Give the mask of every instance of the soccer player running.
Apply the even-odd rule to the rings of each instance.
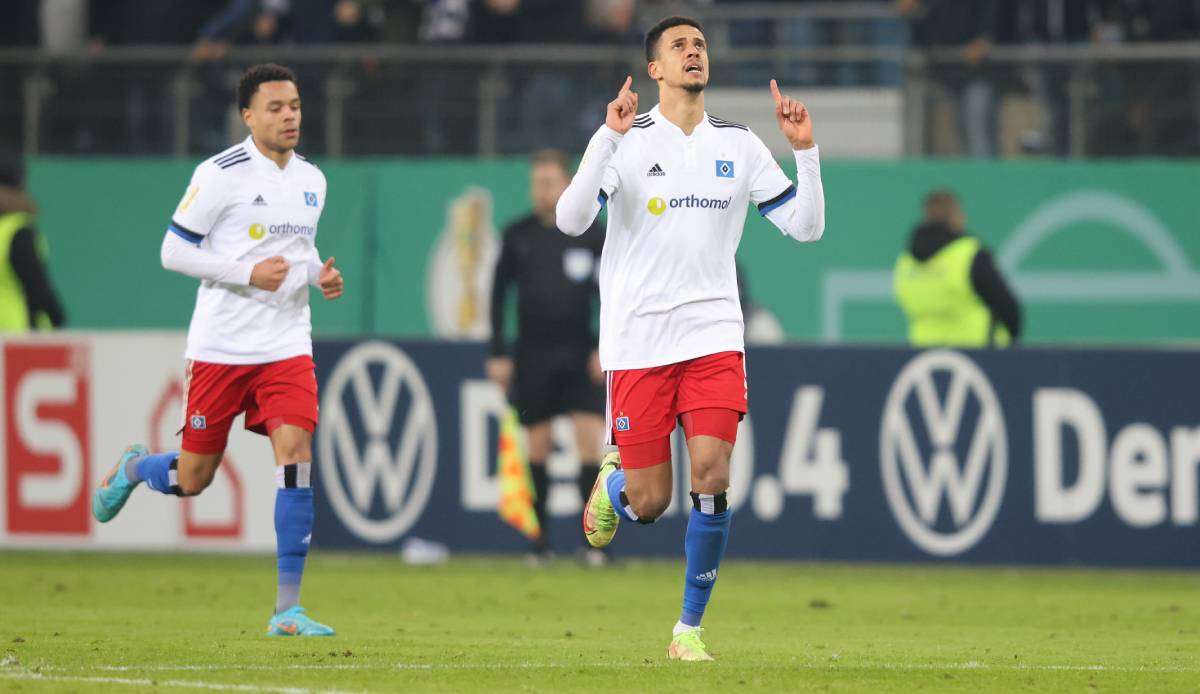
[[[251,134],[244,141],[199,164],[165,234],[160,253],[163,267],[201,280],[187,341],[187,372],[182,450],[152,454],[142,445],[130,446],[93,495],[93,515],[102,523],[114,518],[141,481],[158,493],[183,497],[200,494],[214,479],[234,418],[244,412],[246,429],[269,436],[276,464],[275,526],[277,537],[278,592],[267,635],[326,636],[334,630],[311,619],[299,604],[300,583],[312,533],[311,440],[318,416],[317,386],[312,355],[309,286],[318,287],[329,300],[340,297],[345,285],[332,257],[322,264],[314,241],[325,198],[326,182],[323,172],[294,152],[300,135],[301,105],[295,74],[285,67],[266,63],[246,70],[237,87],[238,106]]]
[[[728,507],[729,463],[740,419],[747,410],[742,314],[737,290],[735,258],[749,202],[786,235],[803,242],[819,240],[824,231],[824,198],[811,118],[803,104],[781,94],[774,80],[770,83],[778,126],[793,149],[798,171],[795,184],[784,174],[762,142],[744,126],[705,113],[704,92],[709,76],[709,58],[703,28],[693,18],[669,17],[651,28],[644,39],[649,76],[659,84],[659,105],[637,116],[638,98],[630,77],[607,108],[606,122],[592,138],[577,173],[557,205],[557,226],[567,234],[581,234],[605,205],[609,207],[607,233],[600,266],[601,313],[599,358],[608,378],[610,440],[619,450],[605,458],[583,515],[584,532],[593,546],[604,547],[612,540],[620,520],[649,525],[665,511],[673,496],[670,437],[678,418],[684,429],[691,465],[691,513],[685,537],[686,570],[682,613],[667,651],[670,658],[688,661],[712,660],[699,629],[728,539],[731,512]]]

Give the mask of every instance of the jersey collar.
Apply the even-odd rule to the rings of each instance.
[[[286,165],[282,169],[272,160],[264,155],[255,144],[253,140],[253,136],[249,135],[244,141],[245,148],[256,165],[278,174],[282,174],[291,171],[297,158],[294,150]]]
[[[678,126],[662,115],[658,103],[645,115],[650,117],[655,123],[663,126],[674,134],[681,138],[686,139],[693,138],[700,134],[702,130],[712,127],[708,119],[707,111],[702,112],[702,117],[690,136],[685,134]]]

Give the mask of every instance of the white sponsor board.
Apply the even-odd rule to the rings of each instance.
[[[268,439],[243,430],[240,417],[231,433],[225,459],[212,485],[200,496],[181,500],[139,487],[118,517],[104,525],[91,517],[91,494],[129,443],[144,443],[154,451],[179,449],[183,409],[185,335],[181,332],[139,332],[135,333],[65,333],[0,341],[0,546],[129,549],[206,549],[270,551],[274,548],[273,509],[274,497],[273,458]]]

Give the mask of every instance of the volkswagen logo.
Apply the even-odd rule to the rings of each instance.
[[[991,384],[976,364],[961,353],[944,349],[920,353],[901,370],[888,396],[882,418],[880,440],[880,465],[886,496],[893,513],[904,533],[921,549],[938,556],[955,556],[971,548],[985,535],[995,520],[1004,492],[1007,475],[1007,438],[1002,412]]]
[[[364,541],[381,544],[397,540],[418,520],[429,499],[434,479],[437,451],[437,426],[432,400],[419,370],[403,351],[389,344],[376,341],[358,345],[343,356],[329,376],[321,402],[321,422],[316,440],[322,480],[333,508],[345,526]]]

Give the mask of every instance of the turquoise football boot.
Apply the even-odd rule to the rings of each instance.
[[[149,450],[141,444],[134,444],[127,448],[120,459],[104,479],[100,486],[96,489],[93,497],[92,512],[94,517],[101,523],[106,523],[116,516],[123,507],[137,484],[129,480],[125,471],[126,464],[133,459],[149,455]]]
[[[336,632],[330,627],[319,623],[307,616],[304,608],[297,605],[271,617],[268,625],[267,636],[332,636]]]

